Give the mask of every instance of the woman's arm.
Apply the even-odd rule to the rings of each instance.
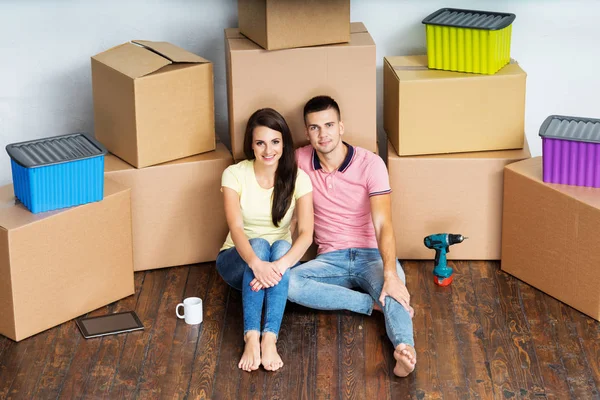
[[[252,270],[257,280],[261,283],[263,287],[271,287],[276,285],[281,279],[281,274],[277,266],[272,263],[263,261],[256,256],[244,231],[243,219],[240,204],[239,194],[233,189],[226,187],[222,187],[224,198],[224,206],[227,223],[236,249],[241,257],[248,265]]]
[[[313,201],[312,191],[300,197],[296,202],[297,226],[298,235],[291,248],[285,255],[278,260],[272,262],[277,265],[282,274],[289,268],[293,266],[300,260],[312,243],[313,239],[314,222]]]

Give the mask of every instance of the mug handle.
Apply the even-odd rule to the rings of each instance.
[[[180,315],[179,312],[179,306],[184,307],[184,304],[183,303],[179,303],[176,307],[176,314],[179,319],[184,319],[185,317],[185,315]],[[185,308],[184,309],[185,311]]]

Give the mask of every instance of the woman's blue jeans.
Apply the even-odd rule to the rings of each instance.
[[[260,332],[263,304],[265,309],[264,318],[264,328],[261,333],[270,332],[278,336],[288,295],[289,275],[289,269],[285,272],[280,282],[275,286],[254,292],[249,284],[255,277],[253,272],[234,247],[220,252],[216,260],[217,269],[222,278],[231,286],[241,291],[242,295],[244,322],[244,335],[249,331],[255,330]],[[260,238],[249,239],[249,241],[257,257],[264,261],[273,261],[277,260],[287,253],[291,247],[289,242],[282,240],[275,241],[271,246],[267,240]]]

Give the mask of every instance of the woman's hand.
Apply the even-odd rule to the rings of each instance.
[[[267,262],[260,260],[250,266],[255,276],[255,278],[250,284],[253,290],[260,290],[255,288],[257,283],[263,288],[273,287],[279,283],[281,279],[283,274],[279,270],[275,263]]]
[[[268,264],[270,264],[276,266],[277,270],[279,273],[280,279],[279,277],[279,281],[283,275],[289,267],[280,259],[281,260],[272,261],[274,262]],[[255,272],[255,279],[253,279],[250,283],[250,285],[254,291],[256,291],[269,287],[262,284],[258,278]]]

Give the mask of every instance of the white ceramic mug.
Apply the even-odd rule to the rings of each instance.
[[[177,317],[181,319],[185,319],[185,323],[193,325],[202,323],[203,319],[202,299],[198,297],[189,297],[184,300],[183,303],[179,303],[176,307],[176,311]],[[184,314],[182,315],[179,314],[179,307],[184,307]]]

